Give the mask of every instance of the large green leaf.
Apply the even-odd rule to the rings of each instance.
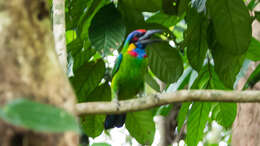
[[[232,125],[235,119],[237,110],[237,106],[236,103],[227,103],[219,102],[214,105],[214,108],[212,112],[212,118],[215,120],[221,125],[226,128],[230,128]]]
[[[71,80],[71,82],[76,92],[78,98],[78,102],[85,102],[87,97],[98,85],[101,80],[104,76],[105,70],[105,64],[103,60],[101,59],[100,59],[96,62],[88,62],[84,64],[74,73],[74,77]]]
[[[76,27],[77,26],[81,16],[82,16],[83,13],[84,15],[84,9],[87,9],[89,7],[93,0],[66,0],[66,29],[72,29]]]
[[[102,132],[104,128],[105,115],[83,115],[85,116],[81,116],[80,119],[81,126],[83,130],[86,134],[87,135],[94,138],[95,137],[99,136]],[[107,82],[105,82],[99,86],[91,93],[87,97],[85,102],[98,101],[110,101],[111,99],[111,92],[110,87]]]
[[[178,127],[178,131],[180,131],[186,119],[187,119],[189,108],[191,104],[191,102],[186,102],[188,103],[183,103],[177,117],[177,120],[178,124],[177,122]]]
[[[199,71],[201,68],[205,58],[208,46],[207,45],[207,31],[208,21],[204,13],[198,13],[196,9],[194,8],[189,8],[187,14],[186,21],[187,19],[187,23],[188,29],[187,27],[187,32],[185,40],[187,47],[187,55],[189,62],[193,68],[199,72]]]
[[[77,32],[81,39],[86,40],[84,41],[89,41],[88,34],[89,28],[93,18],[95,15],[102,7],[110,2],[109,0],[90,0],[92,1],[84,11],[82,14],[82,15],[76,30],[77,30]]]
[[[243,88],[244,90],[250,87],[253,87],[260,79],[260,63],[253,72],[253,74],[252,72],[248,79]]]
[[[184,89],[184,87],[188,84],[192,70],[192,69],[193,68],[189,67],[187,68],[186,68],[181,76],[178,80],[178,81],[172,84],[170,84],[170,85],[167,89],[167,91],[171,91],[172,92],[177,90]]]
[[[104,129],[104,125],[105,117],[107,116],[103,115],[88,115],[80,117],[80,123],[82,128],[84,132],[85,133],[90,137],[94,138],[100,135]]]
[[[153,141],[155,132],[155,124],[153,121],[153,111],[151,110],[148,110],[144,111],[127,113],[126,122],[125,124],[131,136],[133,136],[140,144],[147,145],[151,145]]]
[[[129,33],[134,30],[136,29],[140,29],[144,27],[145,25],[144,17],[140,11],[138,11],[130,5],[127,4],[128,0],[122,0],[118,1],[118,8],[120,11],[123,17],[124,22],[127,28],[127,33]]]
[[[247,52],[246,57],[247,58],[254,61],[259,61],[260,59],[260,42],[253,37],[252,38]]]
[[[119,0],[121,1],[130,7],[131,7],[136,10],[142,12],[142,11],[151,12],[155,12],[161,9],[161,1],[155,0]]]
[[[169,15],[162,12],[159,12],[154,15],[150,17],[145,21],[148,23],[157,23],[162,25],[168,28],[168,27],[173,26],[179,21],[180,21],[180,18],[176,16],[172,15]]]
[[[248,11],[243,0],[208,0],[207,3],[207,7],[211,18],[212,18],[217,40],[224,49],[225,47],[225,53],[222,51],[222,55],[227,53],[240,55],[246,52],[248,48],[251,38],[252,33],[251,26],[251,19]],[[222,60],[226,60],[223,57]]]
[[[192,107],[189,114],[187,122],[187,129],[186,142],[188,146],[197,146],[198,142],[203,139],[203,132],[209,118],[209,114],[211,107],[211,103],[205,102],[196,102],[192,104]]]
[[[4,108],[0,110],[0,117],[10,123],[15,125],[20,126],[31,129],[31,130],[45,132],[59,132],[72,131],[79,132],[79,127],[75,117],[74,117],[62,109],[46,104],[42,104],[37,102],[31,101],[27,99],[15,99],[3,107]]]
[[[124,39],[126,33],[126,29],[121,16],[117,9],[115,7],[113,3],[112,3],[108,5],[107,5],[100,9],[94,17],[91,23],[91,25],[89,29],[89,38],[94,48],[104,53],[108,53],[113,49],[118,49],[122,43]]]
[[[179,53],[178,52],[175,48],[170,47],[168,43],[154,43],[156,44],[149,45],[147,48],[149,59],[149,65],[153,73],[161,80],[167,83],[172,83],[178,80],[178,79],[181,75],[183,71],[183,67],[182,60]]]
[[[236,77],[239,72],[241,67],[242,67],[244,59],[245,59],[245,55],[232,55],[226,52],[225,53],[226,48],[224,48],[217,43],[212,51],[213,56],[215,65],[215,70],[218,75],[220,79],[224,84],[227,87],[232,89],[233,87],[233,85],[236,79]]]

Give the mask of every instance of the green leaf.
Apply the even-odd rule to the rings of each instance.
[[[168,27],[173,26],[179,22],[180,20],[180,18],[176,16],[164,14],[163,12],[158,12],[160,13],[157,13],[154,15],[150,17],[145,21],[148,23],[157,23],[162,25],[168,28]]]
[[[222,54],[229,53],[229,55],[234,54],[239,55],[243,54],[247,51],[251,38],[252,32],[251,23],[251,19],[247,8],[242,0],[231,0],[233,1],[227,0],[208,0],[207,3],[207,7],[211,18],[212,18],[217,40],[224,49],[225,47],[225,53],[222,51]],[[222,60],[226,60],[223,57]]]
[[[156,81],[151,75],[151,74],[147,72],[145,75],[145,80],[148,85],[155,90],[155,91],[160,92],[160,87]]]
[[[258,0],[250,0],[250,1],[247,6],[248,9],[252,11],[260,1]]]
[[[124,39],[126,33],[126,29],[121,17],[120,13],[118,11],[115,7],[113,3],[107,5],[100,9],[94,17],[91,23],[91,25],[89,29],[89,38],[94,48],[95,49],[100,51],[106,54],[110,53],[111,49],[118,49],[122,43]]]
[[[0,114],[1,118],[12,124],[19,126],[21,126],[35,131],[46,132],[59,132],[72,131],[79,132],[79,127],[75,117],[68,113],[64,110],[47,104],[43,104],[28,100],[29,99],[24,99],[20,98],[22,99],[16,99],[5,105]]]
[[[92,2],[92,0],[66,0],[66,29],[69,30],[67,29],[72,29],[76,27],[77,26],[80,19],[80,18],[84,12],[84,8],[85,10]]]
[[[162,9],[164,13],[171,15],[176,15],[178,11],[178,6],[180,1],[176,0],[162,0]]]
[[[215,70],[218,75],[220,79],[224,84],[227,87],[232,89],[233,87],[233,85],[236,79],[236,77],[239,72],[241,67],[242,67],[244,59],[245,59],[245,55],[232,55],[226,52],[225,53],[226,48],[224,48],[218,44],[217,43],[212,51],[213,56],[215,65]]]
[[[247,58],[254,61],[259,61],[260,59],[260,42],[256,39],[253,37],[252,38],[247,52],[246,57]]]
[[[77,29],[76,29],[78,34],[82,40],[89,41],[89,38],[88,31],[92,20],[95,15],[100,9],[101,8],[105,5],[111,2],[108,0],[89,0],[92,1],[84,11],[82,14],[80,21],[78,24]]]
[[[183,71],[183,67],[182,60],[179,53],[178,52],[175,48],[170,47],[168,43],[154,43],[156,44],[149,45],[147,50],[149,58],[149,65],[152,71],[158,78],[164,82],[168,83],[172,83],[178,80],[178,79],[181,75]]]
[[[90,146],[112,146],[110,144],[104,143],[94,143]]]
[[[125,125],[129,132],[131,136],[133,136],[140,144],[147,145],[151,145],[153,141],[155,132],[155,124],[153,121],[153,111],[151,110],[146,110],[144,111],[127,113]]]
[[[104,128],[105,115],[83,115],[85,116],[81,116],[80,119],[81,126],[86,135],[90,136],[90,137],[94,138],[100,135],[102,132]],[[96,101],[110,101],[111,99],[111,91],[110,87],[107,82],[105,82],[99,86],[93,91],[88,96],[86,99],[87,102]]]
[[[188,103],[183,103],[177,117],[177,120],[178,124],[177,122],[178,127],[178,131],[180,131],[185,121],[188,116],[189,106],[190,108],[191,102],[186,102]]]
[[[156,112],[156,115],[167,116],[171,110],[173,106],[172,104],[167,104],[169,105],[163,105],[158,108]]]
[[[118,8],[120,11],[123,17],[124,22],[127,28],[127,33],[129,33],[134,30],[137,29],[143,28],[145,25],[144,17],[140,11],[138,11],[130,5],[127,4],[128,0],[121,0],[119,1],[118,2]]]
[[[105,70],[105,64],[103,60],[101,59],[99,59],[96,63],[94,62],[88,62],[83,65],[74,73],[74,77],[71,80],[71,82],[76,92],[78,98],[78,102],[84,102],[88,100],[87,97],[98,85],[101,80],[104,76]]]
[[[256,20],[260,22],[260,11],[255,11],[254,14],[255,12],[255,16]]]
[[[189,81],[192,70],[192,69],[193,68],[190,67],[186,68],[181,76],[176,83],[170,84],[171,85],[167,88],[167,92],[170,91],[172,92],[180,89],[184,89],[185,85],[187,85]]]
[[[252,72],[248,79],[243,88],[244,90],[250,87],[253,87],[260,79],[260,63],[253,72],[253,74]]]
[[[94,138],[100,135],[104,129],[104,125],[105,117],[107,116],[103,115],[88,115],[80,117],[80,123],[82,128],[84,132],[85,133],[90,137]]]
[[[208,46],[207,45],[207,31],[208,21],[204,13],[198,13],[196,9],[194,8],[189,8],[188,10],[186,20],[187,18],[187,26],[188,26],[187,30],[187,34],[185,40],[185,42],[187,46],[187,56],[190,64],[193,68],[199,72],[203,64],[206,54]]]
[[[237,108],[237,104],[235,103],[227,103],[219,102],[214,105],[214,108],[212,112],[212,118],[215,120],[221,125],[226,128],[231,128],[232,125],[236,117]]]
[[[121,1],[130,7],[131,7],[136,10],[142,12],[142,11],[151,12],[155,12],[161,9],[161,1],[155,0],[119,0]]]
[[[181,0],[179,1],[178,10],[178,14],[179,16],[183,14],[183,13],[187,11],[188,5],[190,1],[191,0]]]
[[[207,102],[195,102],[193,104],[188,117],[187,124],[187,129],[186,142],[188,146],[197,146],[198,142],[203,139],[203,131],[206,125],[209,118],[209,114],[211,107],[211,103]]]

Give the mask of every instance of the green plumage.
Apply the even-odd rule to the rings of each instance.
[[[126,52],[124,52],[121,57],[121,59],[117,59],[117,61],[115,65],[113,78],[111,88],[112,86],[112,98],[118,97],[118,100],[122,100],[131,98],[135,97],[137,93],[143,91],[144,87],[144,75],[147,69],[147,59],[145,58],[140,58],[132,56]]]

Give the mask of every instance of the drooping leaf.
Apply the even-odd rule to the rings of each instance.
[[[260,59],[260,42],[253,37],[252,38],[247,52],[246,57],[247,58],[254,61],[259,61]]]
[[[180,18],[178,17],[177,16],[164,14],[163,12],[158,12],[160,13],[157,13],[154,15],[150,17],[145,21],[148,23],[156,23],[161,24],[166,27],[169,28],[167,27],[174,26],[179,20],[180,22]]]
[[[150,73],[146,73],[145,76],[145,80],[148,85],[155,90],[155,91],[160,92],[160,87],[156,81],[152,76]]]
[[[243,88],[244,90],[250,87],[253,87],[260,79],[260,65],[258,65],[251,75],[249,77]]]
[[[213,27],[212,23],[211,22],[208,28],[208,45],[210,50],[211,48],[211,52],[214,60],[214,70],[217,74],[219,78],[224,84],[227,87],[232,89],[237,75],[239,72],[245,58],[245,53],[243,54],[233,54],[227,49],[218,42],[215,35],[215,30]]]
[[[149,45],[147,48],[149,59],[149,65],[153,73],[161,80],[167,83],[172,83],[178,80],[178,79],[181,75],[183,71],[183,66],[182,61],[180,55],[176,49],[169,46],[169,44],[165,43],[154,43],[156,44]]]
[[[229,55],[233,54],[240,55],[244,54],[247,50],[251,39],[252,32],[251,23],[251,19],[247,8],[242,0],[234,0],[230,1],[224,0],[208,0],[207,2],[207,6],[211,19],[212,17],[214,27],[216,34],[216,38],[220,45],[224,48],[225,48],[225,53],[222,51],[222,54],[229,53]],[[224,60],[226,59],[221,59]]]
[[[180,89],[184,89],[184,87],[188,84],[192,70],[192,69],[193,68],[190,67],[186,68],[181,76],[178,80],[178,81],[172,84],[171,83],[167,89],[167,92],[170,91],[172,92]]]
[[[126,29],[121,16],[119,12],[115,7],[113,3],[112,3],[108,5],[107,5],[100,9],[94,17],[91,23],[91,25],[89,29],[89,38],[94,48],[95,49],[102,52],[102,53],[109,54],[112,49],[114,50],[119,48],[123,41],[126,33]]]
[[[187,12],[187,16],[186,18],[188,27],[187,30],[187,34],[185,40],[187,47],[187,55],[189,62],[193,68],[199,72],[199,71],[201,68],[205,58],[208,46],[207,45],[207,30],[208,22],[207,18],[203,12],[199,14],[195,8],[189,8]]]
[[[230,128],[232,125],[235,119],[237,110],[237,104],[235,103],[227,103],[219,102],[214,105],[214,108],[212,112],[212,118],[215,120],[221,125],[226,128]]]
[[[120,11],[123,17],[124,22],[127,28],[127,33],[129,33],[134,30],[137,29],[143,28],[145,25],[144,17],[140,11],[138,11],[130,5],[127,4],[127,1],[129,0],[122,0],[118,1],[118,8]]]
[[[133,136],[140,144],[147,145],[151,145],[153,141],[155,132],[155,124],[153,121],[153,111],[151,110],[148,110],[144,111],[127,113],[125,125],[129,132],[131,136]]]
[[[86,135],[90,136],[90,137],[94,138],[100,135],[102,132],[104,128],[105,115],[83,115],[85,116],[81,116],[80,119],[81,126]],[[87,102],[96,101],[110,101],[111,99],[111,91],[110,87],[107,82],[105,82],[99,86],[93,91],[88,96],[86,99]]]
[[[212,51],[213,56],[215,65],[215,70],[218,75],[220,79],[224,84],[225,86],[229,88],[233,88],[233,85],[236,79],[236,76],[239,72],[245,58],[245,55],[231,55],[224,51],[224,52],[222,51],[226,49],[224,48],[218,44],[217,43],[215,47]]]
[[[248,9],[252,11],[260,1],[258,0],[250,0],[250,1],[247,6]]]
[[[10,123],[15,125],[24,127],[35,131],[46,132],[61,132],[70,131],[79,132],[79,126],[75,118],[75,117],[68,113],[64,110],[47,104],[44,104],[21,98],[22,99],[16,99],[5,105],[1,111],[0,117]]]
[[[105,70],[105,65],[103,60],[101,59],[99,59],[96,63],[94,62],[88,62],[83,65],[74,73],[74,77],[71,80],[71,82],[76,92],[76,94],[78,98],[78,102],[83,102],[87,101],[87,97],[98,85],[101,80],[104,76]]]
[[[155,0],[120,0],[124,3],[130,7],[131,7],[136,10],[141,12],[145,11],[146,12],[155,12],[161,9],[161,1]]]
[[[180,131],[184,123],[188,116],[189,106],[190,108],[191,102],[186,102],[188,103],[183,103],[177,117],[177,120],[178,124],[177,122],[178,127],[178,131]]]
[[[92,0],[92,3],[86,8],[82,14],[82,15],[78,24],[77,29],[76,29],[78,34],[82,40],[89,41],[89,37],[88,32],[89,34],[89,28],[94,16],[102,7],[111,2],[108,0],[101,0],[95,1],[97,0]]]
[[[194,102],[192,106],[188,117],[187,124],[187,129],[186,142],[188,146],[197,146],[198,142],[203,139],[203,132],[209,118],[209,114],[211,107],[211,103],[205,102]]]
[[[84,11],[84,9],[87,9],[89,5],[93,2],[90,0],[66,0],[66,29],[69,30],[67,29],[72,29],[76,27],[77,26],[81,16],[82,16],[82,15]]]

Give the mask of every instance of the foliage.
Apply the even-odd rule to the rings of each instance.
[[[161,91],[156,79],[159,79],[166,84],[165,91],[175,91],[181,89],[210,89],[233,90],[235,82],[245,59],[249,59],[254,61],[258,61],[260,57],[260,45],[259,41],[252,37],[252,31],[251,24],[254,19],[259,20],[259,12],[255,12],[255,17],[251,18],[249,14],[258,3],[258,0],[251,0],[248,6],[245,5],[243,0],[192,0],[121,0],[114,2],[107,0],[66,0],[66,26],[69,68],[71,73],[70,80],[75,90],[78,97],[78,102],[95,101],[109,101],[111,97],[109,83],[111,79],[110,70],[108,63],[107,56],[113,56],[113,52],[120,50],[124,39],[128,33],[136,29],[145,28],[160,28],[166,30],[167,33],[158,36],[164,39],[171,40],[173,45],[165,43],[157,43],[147,46],[149,65],[149,71],[145,76],[146,83],[157,92]],[[216,121],[228,130],[231,126],[236,116],[236,103],[209,103],[191,102],[189,103],[183,103],[180,111],[178,115],[178,130],[179,132],[183,125],[187,125],[186,142],[189,146],[195,145],[203,139],[205,132],[203,131],[212,121]],[[129,113],[127,117],[126,127],[131,135],[141,144],[151,144],[153,140],[155,130],[154,126],[153,117],[158,114],[166,116],[172,107],[172,105],[168,105],[157,108],[155,113],[149,110],[139,112]],[[104,115],[81,116],[81,127],[86,134],[91,137],[95,137],[101,134],[103,130]],[[249,86],[258,79],[258,72],[253,74],[248,83]],[[149,12],[149,15],[144,15],[144,12]]]
[[[0,110],[0,118],[5,120],[6,121],[15,125],[24,127],[33,130],[43,132],[55,132],[55,133],[59,132],[70,131],[79,132],[79,126],[75,118],[64,110],[51,106],[47,104],[43,104],[26,99],[22,98],[21,98],[14,100],[7,104],[2,108]]]

